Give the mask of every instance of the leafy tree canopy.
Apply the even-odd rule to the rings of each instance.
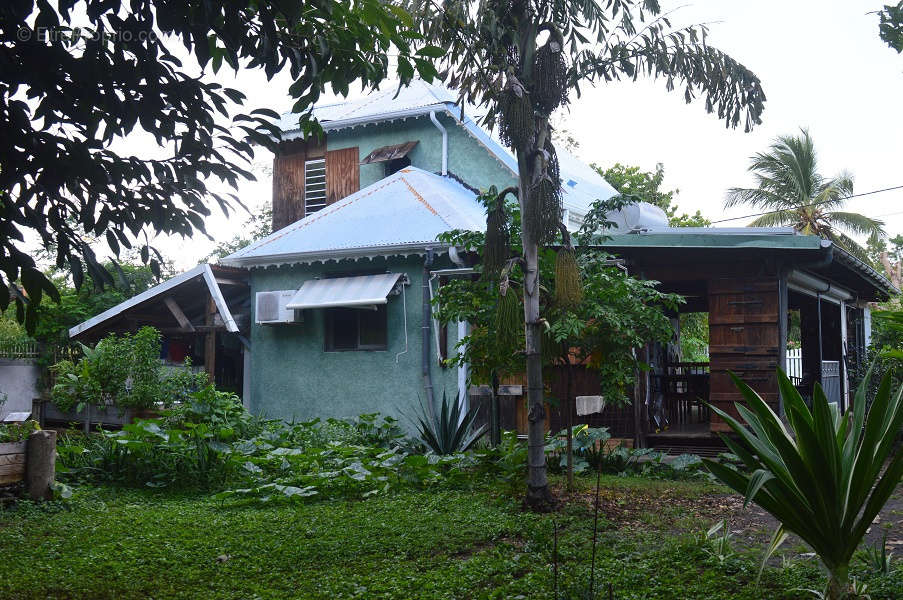
[[[80,288],[75,288],[67,274],[59,272],[50,272],[48,276],[60,294],[60,301],[56,303],[43,303],[37,307],[38,319],[33,333],[28,337],[22,326],[17,322],[14,309],[10,306],[0,321],[0,341],[24,341],[30,339],[51,345],[64,345],[68,343],[68,329],[156,285],[157,279],[149,266],[136,262],[105,263],[114,280],[114,285],[96,286],[89,275]],[[169,265],[164,262],[163,273],[171,272]]]
[[[327,87],[345,95],[353,81],[373,88],[390,73],[390,55],[396,54],[398,75],[404,83],[417,73],[429,80],[435,74],[425,46],[415,55],[413,45],[419,38],[408,15],[395,5],[377,0],[317,0],[273,3],[248,0],[67,0],[56,3],[15,0],[0,4],[0,192],[0,310],[12,301],[6,286],[19,280],[28,295],[13,298],[28,329],[33,332],[43,294],[59,300],[59,293],[23,246],[25,240],[37,237],[45,248],[54,247],[56,267],[70,269],[76,289],[89,274],[96,283],[109,284],[114,280],[85,238],[101,238],[117,256],[121,248],[139,247],[143,260],[156,272],[162,259],[149,245],[150,232],[188,236],[204,231],[204,218],[214,203],[226,211],[240,201],[232,194],[217,194],[206,183],[217,179],[234,188],[239,179],[253,177],[243,165],[253,156],[252,143],[271,144],[278,131],[275,112],[264,109],[238,113],[245,98],[240,91],[221,86],[204,76],[226,64],[235,69],[262,69],[268,78],[287,68],[293,80],[289,90],[302,127],[311,131],[309,108]],[[138,132],[155,139],[160,151],[152,156],[133,156],[117,149],[123,139]],[[202,70],[201,77],[175,55],[179,46],[194,57]]]
[[[882,40],[899,53],[903,52],[903,0],[894,5],[885,5],[879,13],[879,35]]]
[[[614,165],[606,169],[594,164],[593,168],[622,195],[632,197],[639,201],[650,203],[664,210],[669,219],[669,224],[674,227],[706,227],[712,223],[698,211],[692,215],[685,213],[677,215],[678,208],[675,198],[680,190],[673,190],[665,191],[661,189],[664,176],[664,168],[661,162],[657,164],[654,172],[643,171],[637,166],[627,166],[616,162]]]

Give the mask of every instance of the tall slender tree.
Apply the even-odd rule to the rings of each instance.
[[[853,193],[853,178],[845,172],[829,179],[819,173],[816,153],[812,139],[807,130],[803,129],[800,136],[781,136],[770,146],[769,151],[753,155],[749,169],[753,173],[756,183],[755,188],[730,188],[725,201],[726,209],[745,204],[766,213],[749,222],[749,226],[771,227],[776,226],[791,226],[805,235],[817,235],[832,241],[866,262],[870,262],[867,250],[853,239],[852,235],[880,238],[886,237],[882,221],[857,213],[840,210]]]
[[[517,193],[523,223],[522,254],[516,258],[524,270],[523,300],[529,413],[527,504],[538,510],[554,503],[547,481],[544,452],[544,419],[541,338],[547,324],[540,314],[538,256],[540,246],[556,241],[561,219],[561,191],[557,157],[551,137],[550,116],[585,85],[645,77],[664,79],[669,91],[682,86],[687,103],[701,95],[707,112],[716,112],[729,128],[743,123],[747,131],[760,121],[765,99],[759,79],[752,72],[725,53],[706,44],[706,27],[672,28],[657,0],[408,0],[404,1],[427,39],[444,50],[436,56],[441,79],[459,92],[460,101],[486,107],[485,121],[488,126],[497,126],[501,139],[515,152],[519,171]]]

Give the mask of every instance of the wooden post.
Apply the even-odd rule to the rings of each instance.
[[[31,433],[26,443],[26,466],[25,473],[27,496],[33,500],[52,500],[52,492],[51,485],[54,481],[55,471],[55,453],[57,433],[52,430],[40,430]]]
[[[205,369],[207,373],[209,383],[215,384],[215,363],[216,341],[216,332],[213,327],[214,323],[214,317],[217,311],[212,295],[208,297],[207,308],[205,314],[205,324],[208,328],[205,338],[205,348],[204,353]]]

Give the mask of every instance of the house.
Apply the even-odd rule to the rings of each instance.
[[[429,386],[437,398],[467,396],[467,369],[446,367],[444,361],[467,331],[466,324],[441,328],[431,317],[430,298],[443,280],[466,266],[454,248],[437,241],[438,234],[457,229],[481,230],[485,222],[484,210],[475,197],[481,187],[515,185],[517,166],[513,156],[455,104],[455,96],[443,88],[417,81],[405,89],[389,88],[358,100],[318,107],[313,111],[325,135],[306,139],[297,126],[297,115],[283,117],[284,136],[273,162],[273,234],[221,260],[217,267],[242,271],[243,301],[251,310],[238,309],[247,319],[234,330],[221,326],[226,311],[208,303],[215,322],[202,327],[206,315],[196,311],[183,324],[171,309],[172,288],[155,287],[135,302],[125,303],[71,330],[73,338],[112,329],[115,323],[137,323],[150,314],[166,322],[169,330],[192,328],[217,344],[227,341],[241,352],[243,399],[253,413],[288,419],[355,416],[368,411],[398,416],[416,409]],[[617,192],[592,169],[561,151],[565,219],[576,230],[593,201],[613,196]],[[218,364],[221,351],[206,352]],[[198,296],[216,297],[214,287]]]
[[[467,368],[449,368],[444,361],[467,332],[467,323],[441,328],[432,318],[430,302],[443,280],[470,272],[463,250],[437,241],[438,235],[451,230],[482,230],[486,216],[477,199],[478,189],[515,184],[517,164],[512,155],[455,104],[455,97],[441,87],[415,82],[409,88],[383,90],[362,99],[314,108],[325,135],[304,138],[295,116],[283,117],[284,135],[273,166],[273,233],[221,260],[220,266],[200,266],[207,291],[196,292],[192,315],[174,309],[179,286],[199,285],[198,273],[166,289],[163,283],[137,302],[125,303],[70,331],[73,337],[153,316],[181,335],[202,335],[217,373],[221,344],[240,351],[244,402],[254,413],[289,419],[348,417],[371,411],[398,416],[414,411],[426,395],[467,398],[470,389]],[[707,363],[684,364],[674,344],[641,349],[653,370],[644,376],[632,406],[583,419],[641,443],[674,444],[674,436],[696,435],[704,444],[725,425],[708,413],[705,401],[730,409],[739,397],[726,372],[736,371],[780,411],[774,369],[787,363],[788,320],[792,314],[802,322],[802,361],[797,384],[806,390],[819,380],[839,403],[848,402],[851,365],[869,341],[868,303],[899,292],[886,279],[830,242],[784,229],[742,228],[670,229],[660,210],[642,205],[611,216],[620,228],[602,247],[623,258],[631,274],[662,282],[663,290],[687,296],[686,311],[709,313],[710,359]],[[592,169],[559,150],[565,223],[575,230],[594,201],[617,193]],[[511,429],[527,427],[521,389],[514,380],[504,400],[502,423]],[[579,393],[591,395],[599,388],[594,374],[586,371],[578,380]],[[557,430],[563,422],[560,409],[549,410],[548,427]],[[214,301],[228,278],[246,285],[229,287],[222,303]],[[547,379],[553,395],[560,396],[560,383],[553,370]],[[215,269],[229,269],[241,276],[216,276]],[[244,316],[229,325],[232,312]]]

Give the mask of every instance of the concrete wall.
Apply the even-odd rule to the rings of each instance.
[[[327,148],[332,150],[358,146],[361,160],[376,148],[417,140],[418,144],[408,155],[413,166],[432,172],[441,172],[442,135],[427,116],[388,123],[380,123],[332,132],[327,135]],[[473,187],[484,190],[495,184],[499,189],[517,183],[514,175],[479,142],[474,138],[448,114],[437,113],[437,118],[448,133],[448,170]],[[365,188],[386,176],[384,162],[360,166],[360,187]]]
[[[0,359],[0,401],[6,395],[6,402],[0,406],[0,420],[11,412],[30,412],[32,408],[32,401],[39,396],[38,381],[40,374],[40,369],[29,360],[7,359]]]
[[[251,270],[251,294],[263,291],[299,288],[303,282],[326,273],[349,273],[376,270],[407,273],[411,283],[401,295],[389,297],[387,309],[388,331],[386,351],[326,352],[324,309],[306,310],[303,324],[264,326],[253,324],[251,331],[251,373],[249,407],[252,412],[272,417],[301,420],[332,417],[343,418],[377,412],[401,419],[419,406],[418,398],[424,398],[421,371],[422,277],[423,256],[407,258],[376,259],[304,266],[285,266]],[[437,399],[441,399],[443,389],[453,398],[457,396],[458,374],[457,368],[443,368],[437,365],[435,339],[431,338],[431,364]],[[450,326],[448,346],[451,355],[458,338],[458,328]],[[437,266],[451,266],[446,260],[437,262]],[[407,330],[407,349],[404,343]]]

